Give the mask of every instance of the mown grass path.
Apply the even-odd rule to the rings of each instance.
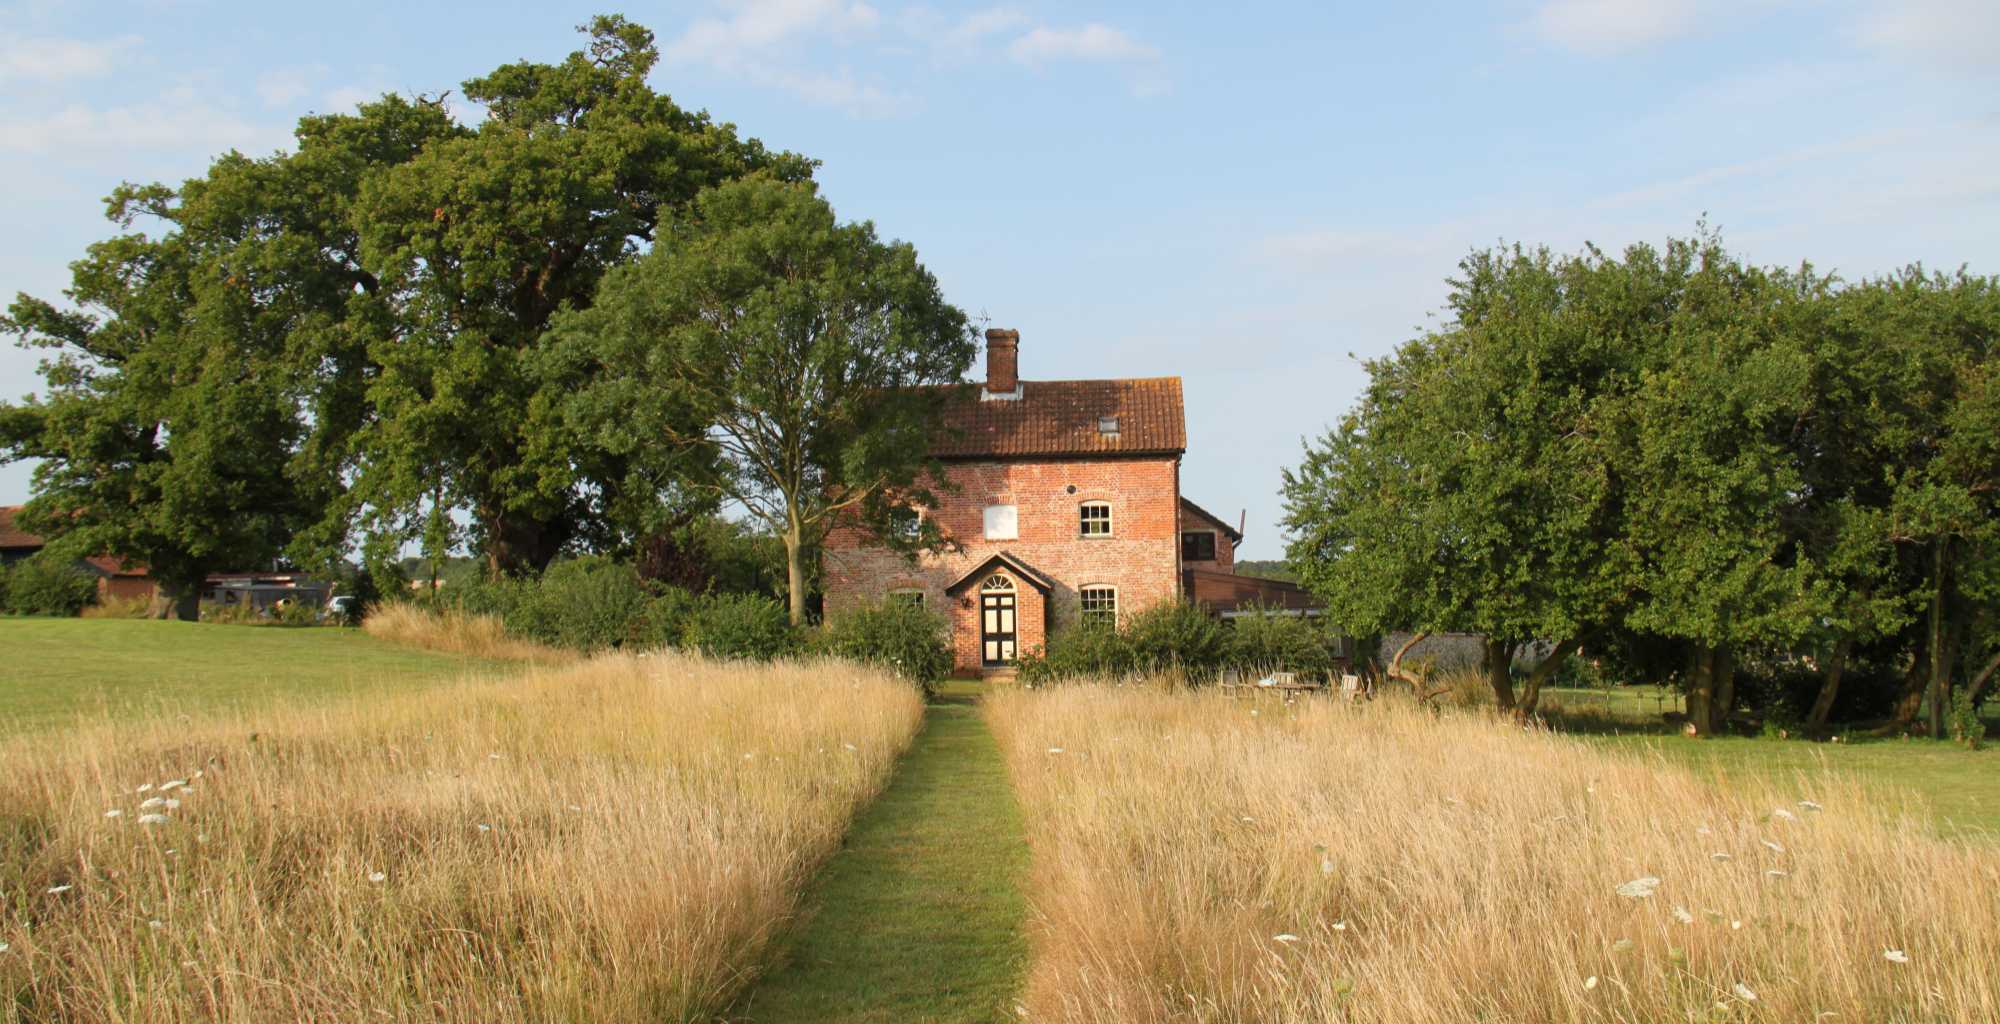
[[[1020,816],[1001,755],[969,692],[959,687],[932,701],[923,727],[884,793],[858,818],[843,848],[829,862],[813,893],[811,918],[791,938],[780,968],[744,996],[730,1018],[769,1024],[804,1022],[983,1022],[1014,1018],[1013,1006],[1027,957],[1022,887],[1030,858]]]

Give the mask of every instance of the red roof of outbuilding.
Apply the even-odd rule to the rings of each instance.
[[[41,547],[45,544],[41,537],[26,532],[17,526],[16,517],[23,506],[0,506],[0,548],[16,549]]]
[[[986,398],[980,385],[965,385],[947,402],[943,414],[943,429],[930,446],[933,455],[940,458],[1178,454],[1185,452],[1186,434],[1180,377],[1130,379],[1020,382],[1021,397],[1011,400]],[[1103,418],[1115,418],[1116,430],[1108,433],[1099,426]]]

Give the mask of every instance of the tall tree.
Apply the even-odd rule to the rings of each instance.
[[[464,83],[465,95],[488,112],[481,125],[430,145],[411,160],[363,181],[355,208],[364,264],[379,278],[391,305],[390,331],[372,346],[369,359],[379,368],[368,389],[373,416],[354,436],[355,500],[381,529],[437,503],[467,512],[493,571],[539,570],[568,544],[605,542],[618,532],[617,512],[655,498],[628,488],[651,481],[630,474],[631,453],[605,450],[564,431],[563,397],[580,382],[544,371],[563,364],[538,357],[557,311],[590,306],[605,272],[643,251],[678,244],[655,231],[704,188],[756,171],[787,181],[809,179],[812,163],[738,137],[733,127],[679,107],[645,83],[659,56],[651,32],[613,15],[587,25],[591,45],[557,64],[516,63]]]
[[[894,545],[910,542],[890,525],[899,508],[933,503],[934,464],[926,457],[936,408],[970,366],[976,348],[966,316],[945,300],[909,244],[881,242],[868,222],[842,224],[810,184],[755,177],[708,189],[647,257],[608,276],[593,307],[565,316],[549,373],[586,381],[564,405],[572,428],[739,505],[785,542],[791,619],[805,618],[807,561],[830,529],[853,523]]]

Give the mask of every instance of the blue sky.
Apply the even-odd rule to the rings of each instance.
[[[260,154],[285,146],[293,119],[385,91],[436,92],[511,59],[556,59],[576,46],[575,24],[615,8],[657,32],[665,55],[654,85],[768,142],[824,160],[819,180],[840,213],[912,242],[957,305],[1021,333],[1021,374],[1029,379],[1178,374],[1185,378],[1190,436],[1183,491],[1220,515],[1249,510],[1245,557],[1278,557],[1279,471],[1349,406],[1364,380],[1360,364],[1433,322],[1458,258],[1504,238],[1569,249],[1686,234],[1703,214],[1748,258],[1870,276],[1913,261],[2000,274],[2000,11],[1992,0],[1908,0],[1902,3],[1529,0],[1486,4],[902,4],[892,0],[750,0],[676,3],[286,4],[156,0],[134,3],[0,3],[0,292],[56,296],[83,245],[110,232],[99,200],[121,179],[178,181],[229,147]],[[0,347],[0,394],[33,390],[35,354]],[[0,466],[0,504],[27,497],[28,467]]]

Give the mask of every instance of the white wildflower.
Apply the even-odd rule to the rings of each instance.
[[[138,786],[136,790],[137,793],[143,793],[151,791],[154,787],[152,783],[149,782]]]
[[[71,891],[75,887],[70,884],[61,884],[47,888],[47,893],[51,895],[57,895]]]
[[[477,823],[477,830],[483,833],[491,831],[492,827],[488,824],[484,823]]]
[[[1633,899],[1639,899],[1648,898],[1654,895],[1661,883],[1661,878],[1646,876],[1626,882],[1617,886],[1616,891],[1619,895]]]
[[[1777,869],[1768,869],[1765,873],[1767,877],[1778,878],[1783,878],[1788,877],[1788,872]]]
[[[103,817],[110,818],[116,818],[122,816],[122,810],[114,808],[106,811]]]
[[[1731,855],[1725,852],[1715,852],[1710,855],[1712,860],[1719,862],[1727,862],[1733,859]]]
[[[1635,947],[1635,943],[1628,938],[1620,938],[1613,943],[1611,948],[1615,952],[1622,953],[1631,951]]]
[[[1734,984],[1732,991],[1736,996],[1746,1002],[1752,1002],[1757,1001],[1758,997],[1755,991],[1751,989],[1741,981]]]
[[[1763,845],[1775,852],[1781,854],[1786,852],[1785,847],[1778,843],[1768,840],[1763,840]]]
[[[1897,949],[1885,949],[1883,953],[1884,958],[1893,963],[1904,964],[1909,963],[1911,958],[1905,951]]]
[[[1800,800],[1799,807],[1804,810],[1811,812],[1817,812],[1823,810],[1822,805],[1812,800]]]
[[[377,871],[371,873],[367,876],[368,882],[380,884],[386,880],[386,873]]]
[[[173,810],[178,809],[181,805],[180,800],[168,798],[164,800],[161,806],[168,810]]]
[[[567,805],[568,809],[573,812],[580,812],[584,809],[579,805],[571,804]]]
[[[158,807],[165,803],[165,798],[155,796],[147,799],[139,805],[141,809],[150,809]]]
[[[0,953],[5,953],[11,948],[6,942],[0,942]]]
[[[858,749],[856,745],[852,743],[844,743],[843,745],[846,750],[851,751],[857,751]]]
[[[1703,824],[1697,827],[1696,832],[1698,835],[1707,836],[1712,834],[1712,830],[1710,826],[1706,824]]]
[[[140,815],[137,820],[140,825],[154,825],[167,823],[169,819],[164,814],[152,813]]]
[[[1059,755],[1064,753],[1064,748],[1058,747],[1051,747],[1046,751],[1050,755]]]
[[[148,921],[148,927],[152,930],[162,930],[166,927],[164,923],[156,919]]]
[[[1789,821],[1798,819],[1796,815],[1788,809],[1780,807],[1775,809],[1773,813],[1776,818]]]
[[[1333,922],[1331,926],[1335,931],[1345,931],[1348,927],[1348,923],[1344,921]]]
[[[1694,923],[1694,917],[1685,907],[1676,905],[1673,909],[1673,916],[1684,925],[1690,925]]]
[[[183,779],[173,779],[161,784],[159,788],[161,792],[168,792],[183,787],[187,785],[187,781]]]
[[[1299,937],[1290,933],[1281,933],[1273,937],[1274,941],[1287,944],[1299,941]]]
[[[1330,876],[1334,874],[1335,870],[1335,865],[1331,858],[1323,855],[1320,861],[1320,870],[1323,876]]]
[[[1731,920],[1730,924],[1731,930],[1741,930],[1743,923],[1741,920]]]
[[[1598,977],[1593,975],[1586,978],[1583,983],[1583,987],[1585,991],[1589,991],[1594,990],[1597,986],[1599,981]]]

